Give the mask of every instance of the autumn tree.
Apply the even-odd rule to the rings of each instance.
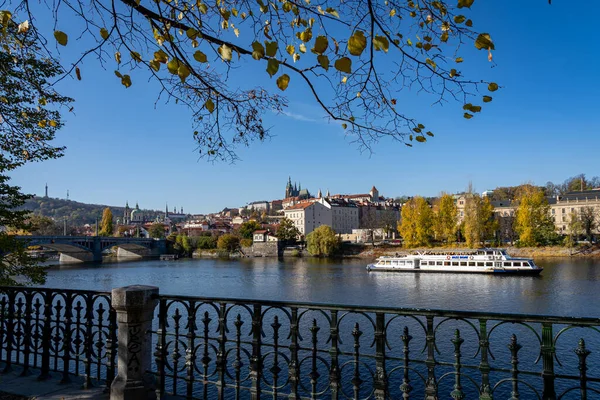
[[[434,214],[426,200],[422,197],[416,196],[403,205],[401,212],[401,218],[398,226],[398,230],[403,239],[405,247],[430,246],[434,232],[433,228]]]
[[[281,241],[287,244],[289,243],[293,243],[299,238],[300,232],[296,226],[294,225],[293,221],[287,218],[283,218],[280,222],[279,226],[276,233],[277,238]]]
[[[226,250],[224,251],[232,252],[238,250],[240,246],[240,239],[238,236],[231,234],[224,234],[218,237],[217,244],[217,248],[221,250]]]
[[[103,212],[103,213],[100,225],[100,230],[99,235],[102,236],[112,236],[113,232],[113,217],[112,212],[110,208],[106,207]]]
[[[17,23],[7,11],[0,11],[0,226],[12,227],[16,230],[27,231],[33,228],[27,220],[29,210],[19,210],[31,196],[22,193],[20,187],[9,184],[9,173],[27,163],[37,162],[60,157],[65,149],[51,145],[57,131],[62,125],[60,112],[63,107],[68,107],[71,100],[58,94],[52,87],[49,82],[63,72],[61,68],[36,41],[29,29],[29,24],[25,22]],[[0,285],[44,284],[45,280],[45,271],[27,252],[26,244],[4,231],[0,231]]]
[[[473,248],[484,244],[485,240],[491,239],[498,228],[498,223],[494,217],[493,207],[488,197],[482,197],[475,193],[469,193],[466,197],[465,201],[464,218],[464,223],[463,230],[467,247]]]
[[[307,235],[306,239],[307,243],[307,249],[310,254],[316,256],[328,257],[336,254],[340,247],[340,240],[333,229],[327,225],[321,225]]]
[[[148,233],[151,238],[160,239],[164,238],[165,236],[165,227],[166,226],[161,223],[156,222],[152,224],[148,230]]]
[[[261,224],[255,220],[248,220],[250,221],[243,222],[240,226],[238,230],[239,235],[243,239],[252,239],[253,237],[253,232],[262,228]]]
[[[96,0],[65,0],[38,7],[27,0],[15,3],[19,18],[28,18],[36,35],[45,33],[38,30],[38,21],[54,21],[53,39],[61,46],[78,46],[73,60],[64,60],[69,67],[67,72],[78,79],[91,79],[82,63],[94,58],[113,73],[125,88],[146,81],[148,76],[157,83],[161,96],[189,109],[193,123],[191,131],[202,155],[227,160],[236,159],[235,147],[269,137],[269,130],[263,121],[264,114],[284,111],[289,102],[277,91],[285,91],[289,85],[303,85],[327,118],[339,123],[361,148],[370,148],[374,142],[386,138],[410,145],[413,141],[424,142],[433,135],[422,122],[403,112],[401,96],[404,90],[418,90],[431,96],[433,102],[458,101],[457,113],[469,119],[479,112],[499,86],[475,76],[470,68],[461,69],[475,48],[491,61],[495,47],[490,34],[477,32],[469,10],[474,0],[423,0],[404,3],[367,0],[350,0],[332,3],[325,0],[303,1],[248,1],[158,0],[153,2]],[[259,68],[272,79],[265,87],[255,86],[254,79],[245,79],[249,69]],[[232,80],[245,82],[242,86],[227,84]]]
[[[519,236],[519,244],[522,246],[536,246],[548,244],[552,242],[556,239],[554,223],[549,213],[550,207],[545,196],[543,191],[538,187],[530,186],[523,186],[515,202],[516,207],[515,220],[515,230]]]
[[[458,211],[453,197],[449,194],[443,193],[441,197],[436,201],[433,208],[434,212],[434,231],[437,240],[449,243],[456,241],[456,236],[458,220]]]
[[[53,235],[62,234],[63,230],[52,218],[44,216],[32,214],[28,218],[26,222],[30,224],[29,232],[34,235]]]
[[[567,227],[568,234],[566,240],[567,246],[571,247],[577,242],[578,238],[582,231],[582,224],[579,215],[574,209],[569,215],[569,219]]]

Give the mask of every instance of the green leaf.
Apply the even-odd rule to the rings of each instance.
[[[154,60],[160,63],[167,63],[168,59],[168,55],[162,50],[159,50],[154,53]]]
[[[157,60],[153,60],[149,62],[150,67],[156,72],[158,72],[160,69],[160,62],[156,61]]]
[[[468,27],[472,27],[473,25],[473,23],[471,19],[468,19],[465,23],[466,26]]]
[[[295,52],[295,47],[293,45],[289,45],[287,46],[286,47],[286,51],[291,57]],[[284,4],[288,4],[290,3],[286,3]]]
[[[54,34],[54,36],[56,40],[60,45],[65,46],[67,45],[68,41],[68,35],[61,31],[55,31]]]
[[[266,46],[266,55],[270,57],[274,57],[276,54],[278,47],[278,43],[274,41],[272,42],[265,42]]]
[[[252,43],[253,53],[252,51],[252,56],[255,60],[259,60],[263,58],[265,54],[265,50],[263,46],[260,42],[256,41]]]
[[[426,134],[431,137],[434,137],[434,134],[432,132],[428,131],[427,130]]]
[[[427,139],[423,136],[417,136],[415,137],[416,141],[421,143],[426,142]]]
[[[307,42],[311,40],[312,36],[312,30],[309,26],[305,31],[301,32],[298,32],[296,35],[299,39],[306,43]]]
[[[199,11],[203,14],[207,14],[208,8],[206,4],[199,4],[198,7]]]
[[[283,91],[284,91],[287,89],[290,79],[290,78],[287,74],[283,74],[278,78],[276,82],[279,89]]]
[[[321,66],[322,67],[326,70],[328,70],[330,61],[329,62],[329,58],[325,55],[318,55],[317,58],[317,60]]]
[[[109,36],[109,33],[107,29],[103,27],[103,28],[100,29],[100,34],[102,38],[102,39],[107,40]]]
[[[488,89],[490,92],[494,92],[494,91],[498,90],[499,87],[498,84],[492,82],[488,85]]]
[[[114,73],[118,78],[122,78],[122,74],[117,70],[115,70]]]
[[[131,51],[130,54],[131,58],[135,61],[137,62],[141,62],[142,61],[142,57],[141,57],[140,53],[133,51]]]
[[[459,57],[455,59],[456,63],[462,63],[464,61],[462,57]]]
[[[173,58],[167,63],[167,67],[169,72],[174,75],[178,73],[178,71],[180,64],[179,60],[175,58]]]
[[[354,32],[354,34],[349,38],[348,43],[348,49],[351,55],[360,56],[366,47],[367,43],[366,39],[362,31],[359,30]]]
[[[466,17],[462,15],[457,15],[455,16],[454,17],[454,21],[456,24],[460,24],[464,22],[466,19]]]
[[[132,84],[131,79],[129,75],[124,75],[121,80],[121,83],[127,88],[129,88]]]
[[[328,46],[328,40],[326,36],[318,36],[315,40],[315,44],[312,50],[314,53],[318,54],[322,54],[327,50]]]
[[[211,113],[213,113],[215,106],[212,100],[209,98],[205,103],[204,105],[207,110]]]
[[[492,101],[492,97],[490,96],[485,95],[484,97],[483,95],[483,101],[484,103],[488,103]]]
[[[333,8],[329,7],[324,11],[334,16],[337,18],[339,18],[339,14],[338,11]]]
[[[465,7],[470,8],[474,2],[474,0],[458,0],[458,8],[463,8]]]
[[[347,124],[346,123],[342,123],[341,125],[343,129],[347,129]]]
[[[190,74],[190,70],[189,69],[184,63],[180,63],[177,73],[182,83],[184,83],[186,79]]]
[[[218,49],[218,51],[221,57],[224,61],[231,61],[232,57],[232,49],[228,46],[226,44],[222,44]]]
[[[426,58],[426,63],[432,67],[434,69],[436,69],[437,66],[435,62],[432,60],[428,58]]]
[[[266,72],[267,71],[271,77],[276,74],[279,68],[279,62],[278,60],[274,58],[270,58],[268,61]]]
[[[189,39],[196,39],[198,35],[198,31],[197,30],[193,28],[189,28],[188,30],[187,28],[186,34]]]
[[[195,60],[202,63],[206,63],[207,62],[207,58],[206,54],[205,54],[199,50],[197,50],[194,54],[193,56]]]
[[[383,50],[384,52],[388,52],[389,48],[389,43],[388,39],[384,36],[380,36],[376,35],[373,40],[373,44],[375,48],[376,52],[377,51]]]
[[[487,50],[488,49],[495,50],[495,47],[493,43],[489,34],[487,33],[482,33],[480,34],[479,34],[475,42],[475,47],[480,50],[483,49]]]
[[[469,119],[470,119],[474,116],[473,115],[468,113],[464,113],[464,118]]]
[[[335,61],[334,66],[338,71],[343,72],[350,74],[351,73],[351,69],[352,61],[347,57],[343,57]]]
[[[443,42],[447,42],[449,38],[449,36],[448,32],[443,32],[441,36],[440,35],[440,40]]]

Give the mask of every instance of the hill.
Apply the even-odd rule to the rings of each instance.
[[[35,196],[27,201],[21,209],[25,209],[29,210],[34,214],[49,217],[57,221],[61,221],[66,217],[70,226],[81,226],[85,224],[94,224],[97,218],[101,219],[103,211],[106,207],[110,208],[115,218],[123,216],[125,207],[110,206],[98,204],[88,204],[75,201],[55,198]],[[162,213],[161,211],[151,210],[141,210],[145,212],[158,215]]]

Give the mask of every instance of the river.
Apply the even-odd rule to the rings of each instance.
[[[366,260],[335,260],[255,258],[238,260],[188,259],[173,261],[150,260],[93,264],[65,265],[49,269],[46,286],[56,288],[107,290],[117,287],[135,284],[158,286],[163,294],[311,302],[337,304],[419,308],[447,309],[473,311],[596,317],[600,314],[600,305],[596,301],[600,286],[600,260],[570,259],[536,259],[536,263],[545,268],[540,276],[497,276],[473,274],[460,274],[369,272],[365,270]]]

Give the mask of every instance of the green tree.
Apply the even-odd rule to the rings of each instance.
[[[415,196],[403,205],[401,212],[401,219],[398,225],[398,230],[403,239],[405,247],[429,246],[434,233],[433,227],[434,217],[434,213],[425,199],[419,196]]]
[[[53,235],[62,234],[62,229],[51,218],[34,214],[30,215],[27,221],[31,226],[29,232],[34,235]]]
[[[18,211],[31,196],[21,193],[20,187],[9,184],[9,172],[27,163],[47,160],[62,156],[64,148],[50,145],[58,129],[62,126],[60,110],[69,104],[71,100],[58,94],[49,82],[64,72],[61,68],[36,42],[35,36],[31,34],[24,23],[18,24],[7,11],[0,11],[0,227],[10,227],[22,231],[29,231],[33,227],[26,221],[29,211],[25,210]],[[41,284],[45,282],[45,271],[26,251],[26,245],[0,228],[0,285],[14,285]]]
[[[409,144],[423,142],[433,135],[424,125],[397,107],[397,96],[416,85],[437,101],[461,99],[456,113],[469,119],[479,112],[498,88],[498,84],[482,80],[472,68],[463,68],[464,45],[482,50],[481,57],[491,59],[495,47],[490,34],[476,31],[469,10],[474,1],[424,0],[406,3],[351,0],[335,3],[319,0],[309,2],[283,1],[276,2],[235,0],[220,2],[190,0],[149,2],[96,0],[89,4],[82,0],[71,0],[66,7],[63,2],[50,3],[48,8],[23,6],[23,14],[29,12],[33,21],[55,21],[54,39],[60,46],[81,46],[75,60],[64,60],[77,79],[86,79],[85,60],[95,56],[111,69],[126,89],[150,76],[165,94],[177,104],[187,107],[193,116],[194,138],[202,155],[227,159],[235,158],[234,147],[266,139],[270,132],[263,122],[265,113],[282,111],[289,103],[279,93],[291,85],[304,84],[314,100],[328,117],[339,122],[364,148],[385,137]],[[247,74],[248,63],[256,63],[272,81],[264,87],[257,88],[252,81],[232,86],[229,82]],[[223,73],[237,77],[223,79]],[[485,92],[481,98],[472,93]],[[390,62],[400,57],[402,62]]]
[[[482,197],[477,194],[469,193],[466,197],[465,201],[464,218],[464,223],[463,230],[467,246],[473,248],[484,244],[484,240],[492,239],[494,234],[498,229],[498,223],[494,217],[493,207],[488,197]]]
[[[579,218],[581,223],[581,227],[589,243],[591,243],[593,238],[592,232],[596,228],[597,224],[597,218],[598,220],[597,212],[595,208],[590,206],[586,206],[579,209]]]
[[[221,250],[225,250],[230,252],[234,252],[240,248],[240,239],[238,236],[231,234],[222,234],[218,239],[217,244],[217,248]]]
[[[456,242],[456,236],[458,220],[458,211],[453,197],[447,193],[443,193],[441,197],[438,199],[434,205],[434,230],[436,239],[447,243]]]
[[[246,239],[252,239],[253,237],[253,232],[262,228],[261,224],[255,220],[250,220],[241,224],[238,230],[238,232],[241,238]]]
[[[300,236],[300,232],[296,226],[294,225],[293,221],[287,218],[283,218],[280,222],[276,235],[279,240],[287,244],[295,243]]]
[[[549,213],[550,207],[542,189],[529,185],[523,185],[520,190],[517,198],[515,202],[517,207],[515,214],[515,230],[519,236],[519,245],[524,246],[537,246],[549,244],[556,240],[555,227],[554,223]]]
[[[197,238],[196,243],[196,247],[199,249],[216,249],[217,247],[217,238],[213,236],[201,236]]]
[[[580,234],[582,233],[582,223],[576,211],[572,211],[569,216],[569,221],[567,226],[568,234],[566,240],[567,246],[570,247],[574,246],[578,239]]]
[[[174,248],[177,253],[182,255],[188,257],[192,254],[193,250],[193,249],[188,236],[183,234],[178,234],[180,235],[175,235],[174,242],[175,240]]]
[[[306,239],[307,243],[307,250],[311,255],[323,257],[328,257],[336,254],[340,247],[340,241],[335,232],[329,225],[321,225],[307,235]]]
[[[100,230],[99,235],[102,236],[112,236],[113,234],[113,217],[112,212],[110,208],[106,207],[103,212],[102,219],[100,225]]]
[[[165,237],[165,226],[161,223],[153,223],[148,230],[148,233],[151,238],[161,239]]]

